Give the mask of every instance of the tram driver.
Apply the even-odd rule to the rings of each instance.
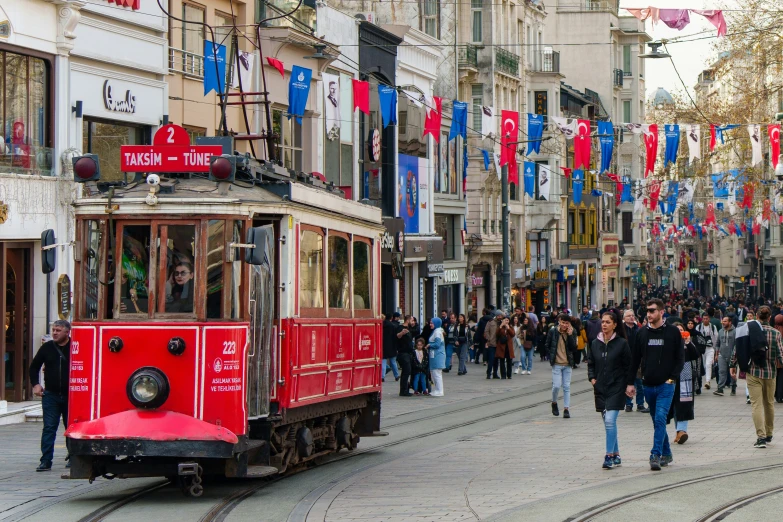
[[[171,274],[170,283],[172,284],[167,284],[167,290],[165,311],[168,313],[193,313],[193,263],[186,259],[182,258],[177,261]]]

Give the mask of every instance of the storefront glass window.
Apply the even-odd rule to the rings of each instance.
[[[48,102],[48,90],[49,78],[46,63],[41,59],[8,52],[0,52],[0,117],[3,121],[2,140],[4,145],[0,151],[0,168],[4,172],[45,175],[53,175],[52,149],[47,147],[48,143],[47,129],[49,112]]]
[[[104,122],[86,119],[83,122],[83,151],[99,155],[101,170],[101,179],[105,181],[118,181],[123,179],[123,175],[120,169],[120,146],[125,145],[145,144],[146,127],[130,125],[118,122]]]

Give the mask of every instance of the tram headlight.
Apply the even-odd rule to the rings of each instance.
[[[133,405],[138,408],[149,409],[157,408],[163,405],[167,399],[169,394],[169,383],[164,373],[158,369],[153,367],[145,367],[139,369],[130,376],[127,383],[126,390],[128,398]]]

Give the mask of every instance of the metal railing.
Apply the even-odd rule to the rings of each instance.
[[[47,147],[42,147],[30,145],[0,144],[0,173],[20,174],[46,176],[55,176],[54,149]]]
[[[496,68],[501,72],[517,77],[519,77],[519,63],[520,59],[518,55],[504,49],[497,47],[495,56],[496,64]]]
[[[628,70],[624,70],[623,75],[625,77],[632,77],[633,75],[632,71]]]
[[[614,69],[613,72],[613,82],[614,86],[621,87],[623,87],[624,81],[624,73],[622,69]]]
[[[535,72],[543,72],[560,73],[559,52],[548,49],[543,49],[545,50],[533,54],[530,66],[531,70]]]
[[[477,59],[478,50],[476,46],[471,44],[467,44],[458,48],[458,63],[459,67],[467,67],[478,68],[478,64]]]
[[[203,55],[171,47],[169,49],[169,70],[172,72],[179,72],[191,76],[203,78],[204,72]]]

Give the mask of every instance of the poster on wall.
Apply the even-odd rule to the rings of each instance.
[[[399,215],[404,221],[406,234],[415,233],[419,232],[419,193],[418,168],[419,170],[418,158],[403,154],[398,154],[398,170],[399,174],[398,185],[398,193]]]
[[[426,158],[415,158],[418,162],[418,179],[419,183],[418,187],[419,215],[419,231],[428,232],[431,230],[430,221],[429,197],[429,189],[432,177],[429,166],[429,160]]]

